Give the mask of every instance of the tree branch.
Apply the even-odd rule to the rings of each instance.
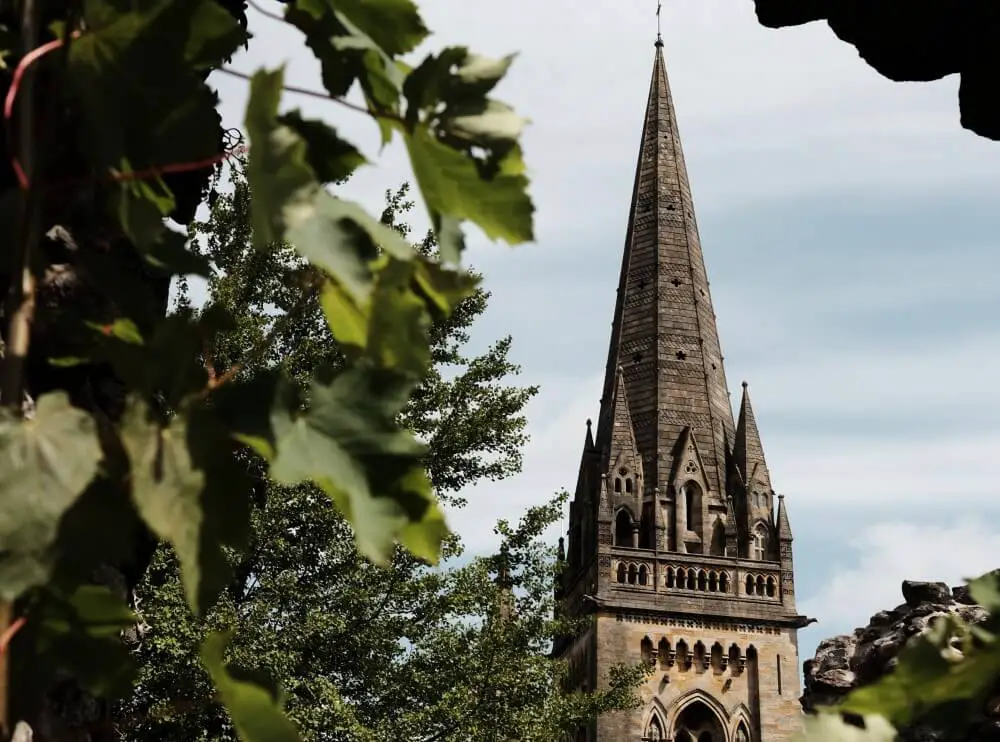
[[[402,118],[394,114],[383,112],[374,112],[367,107],[353,103],[342,98],[332,96],[327,92],[291,85],[285,85],[281,88],[285,91],[332,102],[375,119],[382,118],[403,122]],[[217,71],[248,81],[252,80],[253,76],[238,70],[226,66],[220,67]]]

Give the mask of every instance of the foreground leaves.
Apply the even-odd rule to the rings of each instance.
[[[822,714],[805,718],[804,733],[798,736],[799,742],[894,742],[897,735],[896,729],[883,717],[877,714],[862,717],[863,728],[846,722],[841,716],[833,714]]]
[[[19,420],[5,410],[0,415],[0,504],[0,598],[12,600],[30,587],[42,584],[47,580],[51,556],[49,549],[57,534],[59,521],[97,473],[101,450],[94,421],[87,413],[71,406],[68,395],[56,391],[38,399],[33,419]]]
[[[290,485],[311,480],[320,485],[354,526],[358,546],[363,554],[383,564],[389,557],[396,539],[419,557],[436,563],[441,541],[447,532],[442,514],[435,501],[421,462],[426,449],[408,432],[400,430],[394,420],[408,398],[411,385],[390,374],[357,368],[344,371],[328,382],[317,380],[312,386],[310,410],[301,416],[280,418],[274,422],[278,448],[270,470],[276,481]]]
[[[81,585],[69,594],[52,591],[41,606],[41,617],[34,660],[36,666],[44,665],[70,672],[91,692],[100,697],[113,697],[128,691],[134,678],[135,669],[128,652],[121,640],[121,632],[134,626],[137,620],[136,616],[120,597],[103,585]]]
[[[362,557],[389,566],[405,546],[411,568],[438,561],[449,534],[431,482],[452,491],[462,481],[507,472],[524,428],[518,418],[513,443],[488,439],[477,380],[494,381],[489,368],[474,368],[450,398],[434,365],[461,365],[457,350],[435,346],[435,335],[476,292],[476,281],[458,268],[465,221],[513,245],[532,239],[532,208],[518,139],[525,121],[508,106],[488,97],[512,59],[488,60],[456,46],[413,68],[404,61],[430,34],[413,0],[290,0],[285,18],[301,30],[322,67],[324,86],[336,98],[357,89],[384,142],[398,135],[404,140],[441,249],[415,249],[402,232],[326,189],[368,162],[358,148],[325,122],[279,110],[286,81],[282,70],[254,73],[246,115],[252,224],[244,229],[261,256],[294,250],[293,269],[278,301],[260,304],[247,332],[253,349],[225,359],[234,319],[213,305],[162,319],[170,277],[213,276],[214,267],[164,223],[196,208],[181,182],[225,159],[216,92],[205,81],[247,41],[243,4],[202,0],[156,0],[144,4],[85,0],[73,14],[46,11],[43,39],[11,39],[11,48],[34,48],[56,37],[43,51],[64,55],[45,69],[61,141],[45,128],[45,189],[38,190],[39,212],[59,223],[44,250],[29,257],[39,276],[51,272],[95,300],[75,302],[63,318],[74,342],[52,354],[75,403],[92,410],[101,428],[58,393],[41,398],[35,420],[0,419],[0,597],[23,597],[33,611],[20,645],[24,654],[77,642],[90,652],[133,619],[111,595],[91,593],[79,584],[98,564],[142,571],[144,526],[170,546],[179,564],[187,606],[199,614],[251,583],[244,562],[252,505],[267,478],[292,488],[317,487],[340,511]],[[294,740],[297,735],[264,677],[224,664],[228,637],[206,639],[202,658],[239,735],[246,740]],[[471,432],[443,417],[444,445],[432,453],[408,427],[434,406],[472,410]],[[304,331],[306,344],[335,341],[334,363],[296,366],[282,359],[262,369],[260,358],[294,354],[282,332]],[[444,452],[485,448],[497,457],[445,476]],[[100,670],[73,669],[103,692],[119,688],[125,664],[116,661]],[[487,400],[515,417],[523,398]],[[135,544],[101,518],[109,513],[135,533]],[[347,696],[330,687],[323,697],[345,708]],[[57,582],[48,585],[50,552],[58,554]],[[553,680],[548,666],[538,665],[539,688]],[[488,357],[508,369],[502,343]],[[255,293],[257,286],[233,286],[235,293]],[[4,204],[22,196],[10,187]],[[287,327],[268,320],[276,310]],[[68,563],[85,551],[77,570]]]
[[[201,595],[202,535],[202,493],[204,485],[204,474],[193,467],[187,444],[187,432],[184,418],[179,416],[166,425],[155,419],[150,409],[141,401],[133,400],[122,426],[122,440],[131,462],[132,497],[139,514],[156,535],[172,544],[181,563],[190,604],[197,610],[204,606],[206,596]]]
[[[299,742],[299,736],[295,727],[282,711],[276,689],[267,687],[268,682],[257,675],[228,666],[224,660],[224,653],[231,639],[227,633],[215,633],[207,637],[202,648],[202,659],[240,737],[247,742]]]
[[[873,718],[876,730],[885,725],[901,728],[920,723],[940,732],[962,735],[979,716],[986,700],[994,693],[1000,678],[1000,645],[996,633],[1000,617],[1000,571],[994,571],[969,582],[970,596],[991,613],[988,621],[975,625],[968,624],[956,615],[939,616],[927,631],[912,637],[897,657],[897,663],[893,670],[874,683],[855,689],[837,706],[825,708],[810,728],[808,739],[823,740],[851,739],[848,732],[841,729],[844,713],[865,717],[867,725]]]

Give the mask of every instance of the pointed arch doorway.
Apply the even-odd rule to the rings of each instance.
[[[707,705],[699,700],[686,705],[676,719],[670,738],[675,742],[727,742],[724,726],[714,711]]]

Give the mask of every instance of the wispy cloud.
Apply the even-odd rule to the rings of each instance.
[[[1000,551],[1000,533],[980,521],[969,518],[929,524],[886,521],[874,523],[861,529],[857,535],[847,541],[849,551],[844,555],[842,568],[829,580],[815,587],[812,595],[799,606],[807,615],[822,616],[826,632],[847,632],[856,627],[866,625],[870,614],[902,604],[901,584],[903,579],[944,582],[953,587],[996,567],[996,556]]]

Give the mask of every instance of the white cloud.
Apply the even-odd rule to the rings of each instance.
[[[970,518],[949,524],[942,522],[921,524],[901,522],[880,522],[864,528],[849,543],[851,550],[849,562],[825,583],[812,588],[798,607],[804,614],[820,619],[824,636],[866,625],[870,616],[880,610],[889,610],[902,602],[901,586],[902,580],[939,581],[953,586],[996,567],[997,556],[1000,552],[1000,532],[984,523]]]

